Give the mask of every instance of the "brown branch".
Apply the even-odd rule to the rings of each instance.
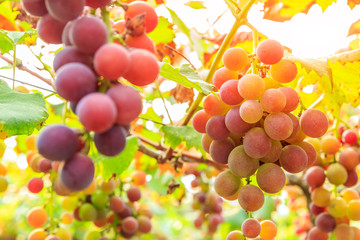
[[[163,158],[164,150],[165,152],[168,148],[158,143],[145,138],[136,134],[132,133],[132,135],[136,136],[139,140],[139,151],[151,157],[156,159],[159,163],[165,163],[161,161]],[[227,165],[220,164],[212,160],[210,160],[205,158],[201,155],[193,153],[188,151],[184,151],[180,152],[176,150],[172,150],[172,154],[168,159],[180,158],[183,162],[191,162],[204,163],[208,165],[212,166],[222,171],[223,170],[227,168]],[[145,144],[149,145],[155,149],[151,148],[145,145]],[[176,155],[181,154],[178,156]]]
[[[177,50],[168,45],[163,46],[167,48],[168,48],[178,54],[186,60],[191,66],[195,71],[196,69],[196,68],[186,56],[185,56]]]
[[[54,88],[53,83],[51,80],[43,77],[37,73],[29,69],[25,66],[21,64],[16,65],[16,67],[21,70],[27,72],[36,77],[42,81],[46,83],[52,87],[53,88]],[[0,54],[0,58],[8,63],[12,65],[13,63],[14,62],[3,55]]]

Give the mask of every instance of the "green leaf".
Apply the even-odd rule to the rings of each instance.
[[[157,27],[150,33],[148,35],[154,42],[155,44],[162,43],[166,44],[172,42],[175,36],[175,34],[172,28],[172,25],[165,17],[161,16],[160,15],[159,20]]]
[[[171,80],[189,88],[194,88],[200,92],[205,94],[206,95],[210,94],[212,91],[213,87],[214,86],[210,84],[203,81],[198,75],[190,66],[189,64],[182,65],[180,68],[175,68],[169,64],[164,62],[160,64],[161,68],[160,71],[160,75],[169,80]]]
[[[129,136],[131,137],[127,137],[126,147],[125,148],[119,155],[112,157],[108,157],[101,154],[97,152],[94,152],[90,155],[94,162],[99,165],[99,167],[101,170],[102,175],[104,179],[108,179],[114,174],[119,175],[127,169],[130,165],[138,149],[138,139],[134,136]]]
[[[195,131],[193,127],[189,126],[163,126],[160,130],[164,133],[164,137],[167,144],[169,144],[174,150],[181,142],[185,142],[186,144],[187,149],[194,147],[199,150],[203,151],[201,144],[201,142],[202,134]]]
[[[7,35],[5,31],[0,31],[0,46],[1,54],[3,54],[7,53],[12,50],[13,50],[13,44],[11,40]]]
[[[360,93],[360,71],[359,73],[360,66],[360,62],[348,63],[344,65],[337,62],[333,63],[329,62],[333,75],[334,83],[340,88],[345,95],[346,100],[345,101],[355,107],[359,106],[360,104],[359,91]]]
[[[21,134],[28,135],[32,134],[35,129],[40,129],[43,122],[47,119],[48,115],[44,100],[41,94],[35,93],[27,94],[16,92],[10,89],[7,84],[0,80],[0,121],[3,125],[3,131],[8,131],[8,136],[21,135]]]
[[[204,2],[202,1],[196,1],[190,0],[192,1],[187,1],[189,2],[185,3],[185,5],[190,7],[194,9],[206,9],[205,5],[204,7]]]
[[[171,16],[173,23],[174,24],[188,37],[191,42],[192,42],[191,36],[191,32],[190,30],[185,24],[178,16],[174,11],[169,8],[167,8]]]
[[[153,108],[151,107],[150,107],[145,114],[142,114],[139,116],[145,119],[143,120],[147,119],[145,120],[150,120],[154,122],[158,122],[160,123],[162,122],[162,118],[156,114]]]

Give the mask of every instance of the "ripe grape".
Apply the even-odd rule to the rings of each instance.
[[[284,112],[290,112],[294,111],[297,107],[300,101],[298,93],[293,89],[289,87],[282,87],[278,89],[282,92],[283,92],[286,98],[286,103],[285,107],[281,110]]]
[[[242,178],[245,177],[249,177],[254,174],[259,166],[259,160],[251,157],[246,154],[243,145],[242,145],[235,147],[230,153],[228,159],[228,165],[231,172],[238,177]]]
[[[330,201],[331,195],[331,194],[327,189],[320,187],[316,188],[311,192],[311,199],[314,204],[320,207],[326,207]]]
[[[202,148],[203,148],[205,152],[210,153],[210,146],[213,140],[206,134],[203,134],[202,137],[201,142]]]
[[[102,133],[106,131],[112,127],[115,122],[117,113],[115,104],[113,100],[107,95],[100,93],[91,93],[82,98],[78,104],[76,109],[76,113],[78,116],[80,121],[88,131],[93,131],[97,133]]]
[[[34,228],[39,228],[46,224],[47,218],[47,213],[45,209],[41,207],[34,207],[28,212],[27,217],[27,221],[30,226]]]
[[[118,44],[112,43],[102,45],[95,53],[94,58],[94,68],[98,74],[98,75],[102,76],[106,79],[111,80],[115,80],[119,78],[124,75],[124,74],[128,69],[130,65],[130,57],[128,52],[126,48]]]
[[[115,189],[116,185],[116,182],[112,179],[111,179],[107,182],[103,181],[101,184],[101,188],[104,193],[109,194],[113,193]]]
[[[241,105],[239,111],[241,118],[246,122],[250,124],[256,123],[257,122],[262,118],[263,114],[263,109],[261,105],[258,101],[254,100],[245,100]]]
[[[125,205],[125,204],[121,197],[117,196],[112,196],[110,199],[109,204],[110,204],[109,208],[116,213],[119,213],[120,212],[124,209]]]
[[[42,228],[37,228],[30,232],[27,238],[27,240],[39,240],[39,239],[41,240],[46,238],[47,236],[47,231],[46,231]]]
[[[229,198],[237,194],[242,185],[242,183],[241,179],[236,176],[229,170],[225,170],[218,175],[216,176],[214,184],[215,191],[216,191],[218,195],[225,198]]]
[[[316,160],[317,156],[317,154],[316,150],[311,143],[304,141],[301,142],[296,144],[297,145],[301,147],[306,153],[308,158],[308,162],[307,167],[311,167]]]
[[[82,204],[79,210],[79,215],[81,220],[84,221],[92,221],[96,220],[97,216],[97,211],[95,207],[91,204],[89,203],[85,203],[83,204]]]
[[[126,193],[127,193],[127,198],[128,196],[129,201],[134,202],[140,200],[141,196],[141,193],[139,187],[135,186],[131,186],[130,189],[128,189]]]
[[[321,232],[317,227],[314,227],[309,230],[311,231],[309,231],[307,236],[307,240],[328,240],[329,236],[328,233]]]
[[[349,201],[356,199],[360,199],[360,195],[359,194],[355,189],[350,188],[346,188],[340,192],[341,197],[347,202],[351,202]]]
[[[321,149],[325,154],[336,154],[339,150],[341,146],[341,142],[334,136],[326,136],[321,139],[321,145],[320,143]]]
[[[320,214],[321,213],[325,212],[326,208],[327,207],[320,207],[316,205],[313,203],[311,203],[309,207],[312,214],[316,216]]]
[[[240,231],[235,230],[231,232],[227,235],[226,240],[245,240],[245,238],[242,232]]]
[[[55,81],[55,88],[58,94],[63,98],[68,101],[77,102],[86,95],[90,93],[95,92],[97,88],[97,80],[95,75],[91,69],[87,66],[82,63],[75,62],[66,64],[59,69],[58,69]]]
[[[306,135],[310,137],[317,138],[323,136],[326,132],[328,128],[329,122],[328,124],[328,119],[324,113],[319,110],[315,109],[306,109],[302,114],[300,118],[300,126],[302,130]]]
[[[119,154],[124,150],[126,143],[126,139],[127,133],[125,129],[121,126],[114,126],[105,132],[101,133],[95,133],[94,138],[94,142],[97,149],[100,153],[106,156],[115,156]]]
[[[242,136],[249,130],[254,126],[254,124],[250,124],[246,122],[241,118],[240,113],[240,107],[238,106],[233,108],[228,111],[225,117],[225,124],[226,126],[232,134],[233,133]]]
[[[273,163],[266,163],[262,165],[261,165],[258,170],[256,174],[256,179],[259,186],[264,192],[269,193],[276,193],[280,191],[285,185],[286,181],[286,177],[284,171],[277,165]]]
[[[359,199],[356,199],[349,201],[346,209],[346,213],[348,218],[353,221],[359,221],[360,219],[360,201]]]
[[[229,138],[226,139],[217,141],[215,141],[215,140],[210,143],[209,149],[208,153],[209,152],[213,160],[219,163],[223,164],[227,164],[228,162],[228,158],[230,153],[234,148],[235,146],[233,141]]]
[[[64,48],[56,54],[53,63],[53,67],[56,72],[59,68],[68,63],[75,62],[83,63],[84,64],[90,68],[91,68],[91,66],[92,60],[90,56],[84,53],[79,52],[75,47],[71,46],[67,46]]]
[[[74,155],[77,149],[78,143],[78,138],[75,132],[66,126],[64,125],[50,125],[41,131],[37,139],[37,147],[40,154],[46,158],[53,161],[64,160],[69,158]]]
[[[272,39],[267,39],[263,41],[257,46],[256,53],[256,54],[260,61],[265,64],[274,64],[278,62],[282,59],[284,52],[283,46],[277,41]]]
[[[225,115],[229,109],[228,108],[229,106],[222,101],[219,96],[219,95],[210,94],[204,98],[203,103],[203,108],[206,113],[212,116],[221,115]]]
[[[280,158],[280,163],[283,168],[287,171],[291,173],[298,173],[302,171],[306,168],[307,164],[307,155],[305,151],[300,147],[296,145],[289,145],[283,148],[279,160]]]
[[[136,16],[141,14],[145,14],[145,32],[148,33],[154,30],[156,27],[158,23],[158,17],[155,11],[148,3],[140,1],[134,1],[129,4],[125,10],[125,19],[128,20],[128,18],[132,18]]]
[[[62,43],[62,33],[66,23],[58,21],[49,14],[48,13],[41,17],[37,24],[37,28],[39,37],[45,42],[51,44],[58,44]]]
[[[271,144],[271,139],[268,137],[263,129],[259,127],[255,127],[248,131],[245,135],[243,139],[243,144],[246,154],[253,158],[261,158],[266,156],[270,151],[272,143]]]
[[[86,54],[92,55],[103,45],[107,43],[108,39],[108,32],[106,26],[103,21],[95,17],[83,17],[79,18],[73,22],[70,28],[69,32],[69,36],[72,44],[81,52],[88,53]]]
[[[144,86],[153,83],[156,79],[158,75],[160,70],[157,59],[153,54],[146,50],[142,49],[135,49],[130,52],[130,65],[126,73],[124,74],[124,78],[126,79],[131,83],[138,86]]]
[[[349,129],[345,130],[342,134],[342,140],[343,142],[351,145],[356,144],[357,140],[357,135],[355,131],[351,129]]]
[[[260,222],[261,228],[260,237],[264,239],[265,240],[271,240],[275,238],[277,234],[277,228],[274,222],[270,220],[264,220]]]
[[[32,15],[41,17],[48,13],[48,10],[46,9],[45,0],[21,0],[23,7],[26,11]]]
[[[322,186],[325,181],[326,177],[325,172],[323,168],[318,166],[312,166],[306,171],[305,175],[305,179],[307,183],[309,186],[310,187],[316,188]]]
[[[206,125],[207,121],[211,118],[211,115],[207,114],[204,110],[199,110],[201,111],[196,112],[193,117],[192,120],[193,128],[200,133],[206,133]]]
[[[152,226],[150,220],[147,216],[141,215],[137,218],[138,224],[138,230],[142,233],[149,233],[151,230]]]
[[[65,212],[63,212],[60,217],[60,222],[66,225],[70,225],[73,221],[73,215],[69,213]]]
[[[335,218],[341,218],[345,216],[346,215],[347,203],[344,199],[340,197],[335,197],[337,198],[332,198],[329,202],[327,209],[328,213],[332,215]]]
[[[109,4],[110,4],[111,0],[86,0],[86,5],[91,7],[92,8],[102,8]]]
[[[236,71],[232,71],[226,68],[227,67],[223,67],[216,70],[213,76],[212,82],[219,90],[221,87],[226,81],[231,80],[237,80],[238,78],[238,72]]]
[[[248,185],[243,186],[240,190],[238,197],[238,201],[240,205],[244,210],[249,211],[256,211],[260,209],[263,206],[265,198],[263,193],[257,186],[248,184]]]
[[[28,188],[30,192],[35,193],[39,193],[43,188],[43,182],[41,178],[32,178],[28,183]]]
[[[66,22],[75,19],[81,15],[83,11],[85,4],[85,0],[75,0],[77,1],[69,0],[45,0],[46,7],[49,12],[53,17],[59,21]]]
[[[267,89],[263,94],[261,97],[261,98],[260,102],[264,110],[265,111],[269,113],[276,113],[282,111],[286,105],[286,96],[281,90],[277,89]]]
[[[224,103],[228,104],[229,105],[237,105],[241,103],[244,100],[240,95],[237,88],[238,84],[238,80],[229,80],[222,85],[220,89],[220,97]]]
[[[256,219],[252,218],[248,218],[242,223],[241,228],[242,231],[245,237],[250,238],[254,238],[258,236],[260,234],[261,228],[260,222]]]
[[[326,175],[329,182],[335,185],[340,185],[345,183],[347,179],[347,172],[344,166],[339,163],[333,163],[335,164],[331,164],[327,169]]]
[[[107,195],[103,192],[101,190],[97,190],[91,194],[91,202],[94,206],[95,207],[100,210],[105,208],[105,207],[109,200]]]
[[[267,116],[266,117],[264,121],[264,129],[266,133],[271,139],[276,140],[284,140],[290,137],[293,132],[293,122],[292,120],[287,114],[282,112],[277,112],[279,113],[272,113]]]
[[[141,114],[142,108],[142,100],[140,95],[138,91],[133,88],[129,86],[120,85],[116,85],[108,90],[107,94],[114,102],[117,109],[117,113],[116,122],[118,124],[125,125],[130,124],[134,120]]]
[[[65,46],[69,46],[73,45],[70,38],[70,31],[74,22],[75,21],[70,21],[68,22],[67,22],[62,32],[62,42]]]
[[[243,48],[237,47],[233,47],[226,50],[222,58],[224,65],[226,68],[232,71],[239,71],[244,68],[244,67],[250,63],[250,60],[247,53]]]
[[[89,186],[92,182],[94,177],[94,164],[91,159],[87,156],[82,154],[75,154],[74,156],[68,159],[63,166],[60,171],[60,178],[65,187],[72,191],[78,191],[83,190]]]
[[[271,140],[271,148],[268,154],[265,157],[258,159],[262,162],[267,163],[271,163],[276,162],[279,158],[281,153],[282,147],[281,141]]]
[[[359,164],[359,160],[358,153],[352,148],[346,148],[340,153],[339,158],[339,163],[344,166],[347,170],[351,170],[355,169],[358,164]]]
[[[253,74],[246,74],[239,80],[238,85],[238,90],[240,94],[244,99],[249,100],[255,100],[259,98],[263,93],[265,89],[265,85],[264,81],[259,75]]]
[[[288,83],[294,80],[297,75],[297,68],[295,64],[295,63],[288,59],[282,59],[277,63],[271,66],[270,69],[270,74],[274,80],[275,80],[281,83]]]
[[[156,48],[154,43],[151,39],[150,37],[145,34],[143,34],[139,36],[134,36],[128,35],[125,40],[125,43],[128,47],[133,48],[148,50],[150,52],[155,55],[156,53]]]
[[[217,115],[219,116],[214,116],[209,119],[206,124],[206,134],[211,138],[214,140],[223,140],[227,138],[230,134],[229,130],[226,128],[225,121],[225,116]]]
[[[342,224],[339,224],[335,227],[334,234],[337,240],[350,240],[354,239],[355,234],[353,229],[348,225],[344,223],[340,223]]]
[[[346,181],[343,185],[347,187],[351,187],[356,185],[358,181],[358,175],[356,170],[354,169],[350,170],[347,170],[347,179]]]
[[[138,222],[134,217],[130,216],[128,216],[122,220],[121,228],[125,233],[132,234],[136,232],[138,228]]]

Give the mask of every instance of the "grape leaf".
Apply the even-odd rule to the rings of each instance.
[[[165,142],[171,146],[174,149],[182,142],[186,143],[187,150],[193,147],[201,151],[205,151],[202,149],[201,142],[202,134],[195,131],[193,127],[189,126],[164,126],[160,129],[164,134]]]
[[[167,8],[171,16],[173,23],[174,24],[188,37],[191,42],[192,42],[191,36],[191,32],[190,30],[185,24],[178,16],[174,11],[169,8]]]
[[[191,68],[189,64],[185,64],[180,67],[180,70],[179,68],[175,68],[169,64],[164,62],[160,64],[161,69],[160,71],[160,75],[169,80],[171,80],[189,88],[194,88],[200,92],[205,94],[206,95],[210,94],[213,90],[213,85],[210,84],[203,81],[195,71]]]
[[[113,157],[108,157],[101,154],[95,151],[93,151],[90,155],[94,162],[98,165],[101,170],[101,173],[104,179],[108,179],[114,174],[119,175],[127,169],[130,165],[138,149],[138,140],[135,136],[127,137],[126,146],[124,150],[118,155]]]
[[[206,9],[205,5],[204,7],[204,2],[202,1],[196,1],[190,0],[192,1],[187,1],[189,2],[185,3],[185,5],[190,7],[194,9]]]
[[[0,80],[0,121],[3,125],[3,131],[8,131],[8,136],[21,135],[21,134],[28,135],[32,134],[35,129],[39,129],[48,116],[48,113],[45,104],[45,102],[41,94],[37,93],[26,94],[13,91],[7,85],[7,84]]]
[[[159,20],[157,27],[150,33],[148,35],[154,42],[155,44],[162,43],[166,44],[172,42],[175,36],[175,34],[173,31],[173,24],[170,23],[165,17],[161,16],[160,15]]]
[[[360,33],[360,19],[355,22],[353,23],[352,24],[349,29],[348,35],[347,36],[355,35]]]
[[[348,0],[347,3],[352,10],[355,6],[360,4],[360,1],[358,0]]]

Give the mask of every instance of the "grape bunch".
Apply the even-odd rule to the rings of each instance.
[[[201,230],[202,226],[206,226],[207,232],[211,234],[215,233],[218,228],[218,225],[222,223],[224,219],[222,215],[221,216],[223,207],[222,206],[223,201],[214,191],[210,190],[210,185],[208,180],[206,177],[212,175],[210,168],[207,169],[206,174],[202,174],[202,172],[197,170],[198,164],[191,163],[193,164],[186,163],[184,173],[187,175],[191,175],[195,176],[195,179],[191,181],[191,187],[195,190],[200,189],[193,196],[193,201],[192,208],[195,210],[200,210],[199,214],[194,221],[194,226]]]
[[[320,239],[328,239],[332,236],[339,240],[354,240],[360,238],[360,229],[349,224],[360,220],[360,197],[358,191],[355,187],[358,182],[358,175],[356,169],[359,164],[359,152],[357,143],[358,139],[356,131],[350,129],[345,130],[340,130],[340,138],[328,134],[319,140],[313,140],[314,144],[319,152],[319,158],[315,165],[309,168],[305,174],[305,179],[308,185],[311,196],[310,212],[315,218],[315,225],[308,233],[307,240]]]
[[[303,171],[314,163],[316,159],[316,151],[312,144],[304,140],[306,136],[313,138],[321,137],[328,131],[328,119],[324,113],[316,109],[300,109],[300,119],[291,112],[299,109],[299,95],[295,90],[282,84],[292,82],[297,76],[297,67],[293,62],[283,57],[284,53],[283,46],[277,41],[269,39],[261,42],[256,49],[256,55],[252,60],[255,65],[262,70],[261,76],[255,73],[239,74],[250,64],[251,60],[244,49],[237,47],[229,48],[224,54],[222,59],[225,66],[216,71],[213,77],[213,83],[220,91],[206,96],[203,102],[203,109],[194,114],[192,121],[194,129],[203,134],[202,145],[205,151],[210,154],[211,158],[218,163],[227,165],[229,169],[222,172],[216,177],[214,185],[216,192],[222,197],[228,200],[237,200],[242,208],[249,212],[255,211],[261,208],[264,202],[264,193],[274,194],[282,190],[286,182],[286,176],[284,170],[290,173],[295,174]],[[251,176],[255,176],[257,185],[251,183]],[[272,240],[274,236],[265,238]]]
[[[159,67],[155,54],[154,44],[146,34],[154,30],[158,23],[158,17],[154,9],[146,3],[141,1],[135,1],[129,4],[120,4],[125,11],[125,19],[119,23],[114,24],[114,28],[108,29],[105,23],[108,19],[102,19],[95,15],[86,15],[84,10],[89,7],[106,9],[110,1],[99,1],[81,0],[77,1],[65,0],[56,1],[48,0],[22,0],[24,8],[31,14],[41,17],[37,27],[40,38],[46,42],[56,44],[62,43],[66,46],[56,54],[53,64],[56,75],[54,87],[58,95],[70,103],[70,107],[77,116],[86,131],[94,133],[93,140],[98,152],[107,156],[115,156],[121,153],[125,147],[131,122],[139,116],[142,110],[142,99],[140,93],[130,85],[144,86],[154,82],[159,72]],[[52,125],[45,128],[39,135],[37,139],[37,148],[40,155],[50,161],[63,161],[59,173],[58,189],[65,187],[69,192],[80,191],[89,186],[94,177],[94,164],[87,154],[90,145],[88,139],[82,139],[83,131],[71,129],[63,125]],[[123,25],[123,29],[119,33],[119,25]],[[114,43],[113,39],[122,39]]]

